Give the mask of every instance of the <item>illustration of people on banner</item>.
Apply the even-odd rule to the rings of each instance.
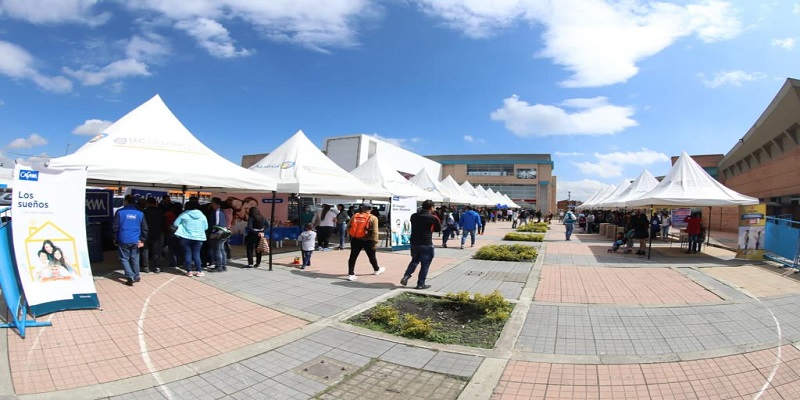
[[[765,220],[766,208],[766,204],[757,204],[759,205],[739,206],[739,215],[740,213],[739,224],[737,258],[758,260],[763,258],[764,250],[765,230],[766,218]]]
[[[57,170],[16,164],[12,209],[13,218],[12,227],[16,266],[31,315],[37,316],[68,309],[97,308],[99,304],[91,271],[86,234],[85,200],[86,170]]]

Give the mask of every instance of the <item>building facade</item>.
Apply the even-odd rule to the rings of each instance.
[[[718,165],[721,180],[725,185],[738,192],[758,198],[767,205],[767,214],[771,216],[782,216],[787,219],[800,220],[800,80],[789,78],[756,122],[722,159]]]
[[[441,179],[449,175],[460,184],[467,180],[474,186],[480,185],[486,188],[508,195],[514,202],[526,208],[540,210],[544,213],[557,210],[556,205],[556,178],[553,174],[553,162],[549,154],[473,154],[469,155],[430,155],[426,157],[441,164],[442,168]]]

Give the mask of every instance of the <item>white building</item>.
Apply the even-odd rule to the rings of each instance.
[[[413,176],[423,168],[433,177],[441,180],[441,165],[437,162],[397,146],[365,134],[354,135],[326,138],[323,150],[331,160],[347,171],[351,171],[366,161],[374,154],[380,154],[381,158],[406,177]]]

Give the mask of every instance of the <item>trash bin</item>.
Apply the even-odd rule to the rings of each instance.
[[[102,230],[102,223],[92,222],[87,224],[87,243],[90,262],[103,262]]]

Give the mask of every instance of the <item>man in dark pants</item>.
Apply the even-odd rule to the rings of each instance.
[[[351,238],[350,256],[348,262],[348,281],[355,281],[357,278],[354,271],[356,261],[362,249],[366,252],[375,275],[381,275],[386,269],[378,266],[376,257],[376,248],[379,241],[379,227],[378,218],[371,214],[372,208],[372,203],[366,202],[362,204],[360,212],[354,215],[349,222],[348,228]],[[358,238],[350,232],[349,227],[363,218],[369,218],[367,233],[363,238]]]
[[[218,197],[214,197],[211,201],[210,206],[210,210],[207,216],[209,227],[207,245],[209,253],[208,259],[215,267],[210,270],[218,272],[227,271],[227,257],[224,246],[226,239],[213,235],[214,227],[227,227],[228,223],[225,214],[222,209],[222,200]]]
[[[411,234],[410,238],[411,252],[412,259],[408,266],[400,283],[405,286],[413,274],[417,266],[421,263],[420,270],[417,281],[416,289],[427,289],[431,286],[426,284],[426,279],[430,265],[434,257],[434,247],[432,241],[432,232],[437,232],[441,230],[441,222],[436,216],[431,213],[434,203],[430,200],[425,200],[422,204],[422,209],[410,217],[411,227]]]
[[[148,227],[148,235],[141,252],[142,270],[148,272],[159,273],[161,269],[159,265],[164,245],[163,242],[163,232],[165,224],[165,219],[164,212],[158,205],[154,197],[149,197],[146,201],[146,206],[143,212],[146,223]]]

